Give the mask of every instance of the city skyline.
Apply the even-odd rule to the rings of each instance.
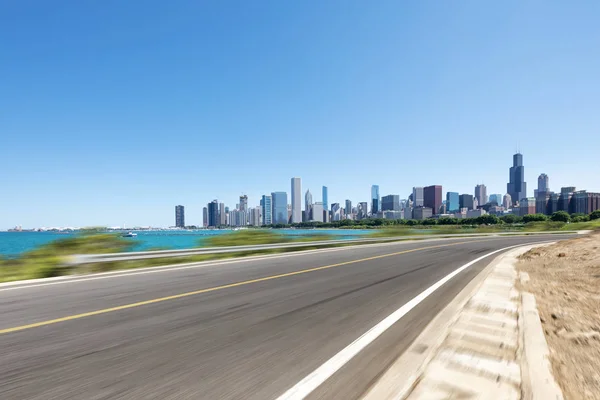
[[[343,13],[336,2],[273,3],[267,8],[244,3],[234,7],[223,3],[183,2],[169,7],[169,14],[158,3],[120,2],[116,3],[71,2],[67,8],[35,1],[9,3],[0,14],[0,35],[11,39],[0,42],[0,50],[7,62],[0,63],[2,81],[0,166],[1,170],[0,228],[48,226],[171,226],[173,205],[186,205],[186,224],[202,220],[202,206],[214,199],[233,207],[244,193],[254,207],[261,195],[284,190],[290,195],[289,178],[297,175],[316,198],[323,185],[328,186],[328,203],[368,202],[370,185],[380,185],[380,195],[399,194],[404,199],[414,186],[441,185],[445,190],[472,194],[475,183],[485,183],[489,193],[505,193],[508,166],[505,159],[517,148],[527,155],[525,179],[533,190],[540,172],[548,174],[553,189],[570,185],[595,191],[600,190],[593,162],[600,144],[598,53],[598,4],[589,1],[581,4],[523,2],[472,4],[468,7],[436,2],[381,2],[366,8],[355,1],[344,5]],[[252,168],[254,159],[261,168]]]

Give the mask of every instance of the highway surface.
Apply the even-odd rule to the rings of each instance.
[[[435,315],[478,273],[499,253],[492,255],[468,267],[416,305],[411,300],[458,268],[491,252],[519,244],[560,239],[568,236],[544,236],[478,238],[403,242],[322,250],[242,261],[230,261],[192,267],[127,271],[122,273],[12,286],[0,286],[0,399],[276,399],[294,389],[307,390],[308,398],[358,399],[388,366],[401,354]],[[332,370],[330,360],[340,360],[340,351],[403,306],[409,311],[382,333]],[[316,376],[317,382],[309,390],[305,378]]]

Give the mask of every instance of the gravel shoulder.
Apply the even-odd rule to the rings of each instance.
[[[550,359],[555,379],[561,388],[566,399],[600,399],[600,232],[583,237],[560,242],[550,246],[535,248],[521,256],[517,269],[529,273],[529,281],[522,283],[522,289],[535,295],[542,324],[550,352]]]

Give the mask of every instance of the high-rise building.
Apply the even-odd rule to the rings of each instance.
[[[288,224],[287,209],[287,192],[271,192],[272,202],[272,220],[274,224]]]
[[[413,203],[413,207],[422,207],[424,204],[424,188],[422,187],[413,187],[412,199]]]
[[[380,207],[379,202],[380,202],[379,187],[378,185],[372,185],[371,190],[371,214],[375,216],[376,216],[379,211],[380,211]]]
[[[424,202],[424,206],[432,209],[433,214],[438,214],[440,207],[442,203],[442,186],[438,185],[433,185],[424,188],[423,192]]]
[[[203,207],[203,226],[206,228],[208,225],[208,209],[207,207]]]
[[[306,221],[310,221],[312,212],[313,200],[312,195],[309,189],[308,189],[305,194],[305,205],[304,220]]]
[[[340,221],[341,219],[341,208],[339,203],[332,203],[331,208],[331,217],[332,221]]]
[[[358,219],[362,219],[367,218],[368,214],[368,203],[366,202],[360,202],[358,205],[357,215],[358,213]]]
[[[328,210],[329,203],[328,202],[328,188],[325,186],[323,186],[322,189],[322,199],[324,210]],[[326,220],[325,222],[327,222]]]
[[[263,195],[260,204],[262,208],[262,224],[265,225],[271,225],[273,224],[272,213],[272,197],[268,195]]]
[[[346,201],[345,199],[345,212],[347,217],[351,215],[352,213],[352,204],[351,200],[347,199]]]
[[[239,208],[240,211],[247,212],[248,210],[248,197],[247,195],[243,195],[238,199],[240,199]]]
[[[312,206],[312,216],[311,221],[319,222],[323,222],[323,218],[324,212],[323,203],[321,202],[315,202]]]
[[[208,227],[218,227],[220,222],[218,216],[219,212],[218,207],[218,201],[216,200],[211,201],[213,202],[208,203]]]
[[[574,193],[576,192],[576,187],[562,187],[560,195],[558,202],[558,211],[565,211],[569,213],[574,213],[575,203],[573,200]]]
[[[390,195],[382,197],[381,202],[381,211],[400,211],[400,202],[399,195]]]
[[[184,206],[182,205],[177,205],[175,208],[175,226],[180,228],[184,228],[185,227]]]
[[[536,202],[535,198],[531,197],[532,198],[524,198],[520,200],[519,205],[519,216],[523,216],[536,213]]]
[[[539,175],[538,180],[538,185],[537,192],[540,193],[544,192],[548,192],[550,191],[549,184],[549,178],[547,174],[543,173]]]
[[[593,193],[582,190],[573,193],[573,200],[574,204],[573,211],[577,213],[589,214],[599,209],[600,209],[600,193]]]
[[[250,225],[255,226],[261,226],[262,222],[260,217],[261,213],[261,208],[262,207],[258,206],[253,208],[250,211],[249,219],[250,221]],[[286,210],[286,215],[287,213],[287,208]]]
[[[500,194],[491,194],[489,197],[489,202],[491,203],[495,203],[498,205],[502,205],[502,195]]]
[[[503,206],[506,210],[510,209],[513,203],[512,204],[512,199],[510,194],[508,193],[503,196],[503,203],[502,201]]]
[[[291,194],[292,216],[291,214],[292,223],[298,223],[302,222],[301,197],[301,178],[297,177],[293,177],[291,180]],[[264,219],[264,213],[263,216]]]
[[[220,225],[225,226],[227,221],[224,203],[219,203],[219,217]]]
[[[475,186],[475,191],[474,193],[479,205],[482,206],[488,203],[487,189],[485,185],[483,184],[479,184]]]
[[[509,182],[507,185],[507,191],[511,198],[513,204],[515,204],[522,199],[527,197],[526,183],[524,177],[523,155],[519,153],[513,155],[513,166],[509,170]]]
[[[455,192],[447,192],[446,199],[446,208],[448,213],[453,213],[458,212],[460,208],[459,197],[459,193]]]
[[[472,210],[474,207],[474,199],[473,195],[465,194],[461,194],[459,197],[459,207],[460,209],[465,208],[468,210]]]

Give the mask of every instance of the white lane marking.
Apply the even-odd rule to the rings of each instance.
[[[454,277],[474,264],[494,254],[519,246],[523,246],[523,244],[519,244],[500,249],[486,254],[460,267],[435,283],[370,329],[365,333],[291,388],[279,397],[277,400],[298,400],[303,399],[323,383],[361,351],[370,344],[394,324],[415,307],[442,286]]]
[[[0,284],[0,292],[5,291],[57,285],[105,279],[116,278],[155,273],[175,271],[188,269],[247,262],[283,258],[294,257],[331,252],[355,249],[369,246],[373,248],[403,244],[415,244],[415,240],[397,241],[389,243],[366,244],[360,245],[324,249],[308,250],[282,254],[233,259],[229,260],[198,262],[150,267],[128,272],[122,270],[100,273],[80,278],[64,276],[66,277],[48,278],[51,282],[33,283],[28,285],[18,281],[3,283]],[[432,239],[428,240],[418,240],[419,244],[423,242],[441,240],[443,239]]]

